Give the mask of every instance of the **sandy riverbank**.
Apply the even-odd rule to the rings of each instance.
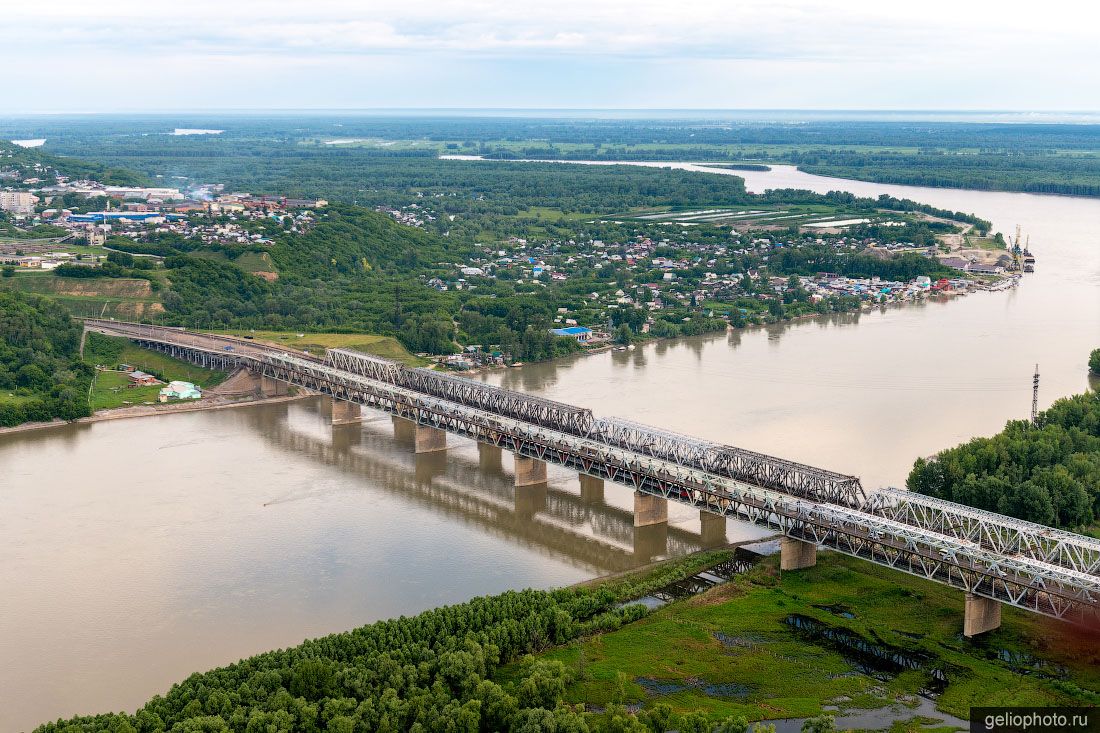
[[[55,428],[71,424],[81,424],[189,412],[226,409],[264,404],[270,404],[300,400],[313,395],[306,394],[265,398],[247,398],[241,399],[221,398],[203,399],[196,402],[148,405],[140,405],[99,411],[92,415],[71,421],[55,420],[47,422],[32,422],[10,427],[0,428],[0,435],[36,430]]]

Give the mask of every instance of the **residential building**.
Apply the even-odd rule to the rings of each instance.
[[[35,206],[39,201],[39,197],[27,192],[17,191],[0,191],[0,210],[18,214],[33,214]]]

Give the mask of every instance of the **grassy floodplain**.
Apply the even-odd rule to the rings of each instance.
[[[1070,626],[1005,607],[1003,628],[970,642],[961,636],[963,593],[940,585],[834,553],[822,553],[815,568],[778,575],[776,558],[770,558],[751,572],[699,596],[671,604],[638,621],[608,633],[586,637],[544,653],[544,658],[563,662],[575,675],[565,694],[566,702],[598,710],[615,704],[646,708],[666,702],[679,714],[700,709],[716,722],[734,714],[752,720],[817,716],[832,702],[840,711],[883,707],[892,704],[914,706],[921,691],[937,685],[934,675],[942,672],[947,682],[936,698],[937,709],[966,720],[971,706],[1008,705],[1094,705],[1100,702],[1100,639],[1077,636]],[[871,664],[845,644],[792,626],[792,617],[810,619],[849,638],[904,656],[920,666],[864,673]],[[918,730],[921,720],[894,725],[898,730]],[[516,669],[506,668],[504,679]]]

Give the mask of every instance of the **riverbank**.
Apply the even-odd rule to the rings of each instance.
[[[241,399],[223,398],[205,398],[196,402],[144,405],[138,405],[99,411],[92,415],[71,421],[55,420],[47,422],[30,422],[11,427],[0,428],[0,435],[56,428],[76,424],[87,424],[115,420],[192,412],[220,410],[301,400],[311,396],[307,394],[297,395]]]
[[[724,327],[687,336],[657,336],[647,333],[635,334],[629,346],[613,342],[602,342],[573,353],[539,361],[510,364],[488,364],[476,366],[458,373],[464,376],[494,375],[525,367],[567,364],[581,357],[624,351],[655,344],[672,345],[683,343],[702,337],[711,337],[725,333],[732,334],[747,334],[780,326],[787,326],[844,316],[857,316],[876,312],[885,313],[892,310],[917,307],[931,303],[943,303],[981,292],[999,293],[1014,289],[1021,283],[1022,277],[1018,275],[1005,275],[975,280],[968,288],[935,290],[910,299],[877,303],[861,301],[857,307],[824,313],[811,312],[737,326],[727,323]]]

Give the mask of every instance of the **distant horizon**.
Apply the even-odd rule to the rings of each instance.
[[[711,108],[699,107],[453,107],[379,107],[235,107],[42,111],[9,113],[0,111],[0,119],[24,119],[78,117],[163,118],[220,115],[230,117],[301,116],[398,116],[573,117],[588,117],[630,119],[674,119],[689,120],[701,117],[715,117],[759,122],[822,121],[903,121],[1001,123],[1008,124],[1100,124],[1100,110],[1076,109],[1035,109],[1031,110],[984,108],[875,108],[715,107]],[[774,116],[770,121],[763,116]]]

